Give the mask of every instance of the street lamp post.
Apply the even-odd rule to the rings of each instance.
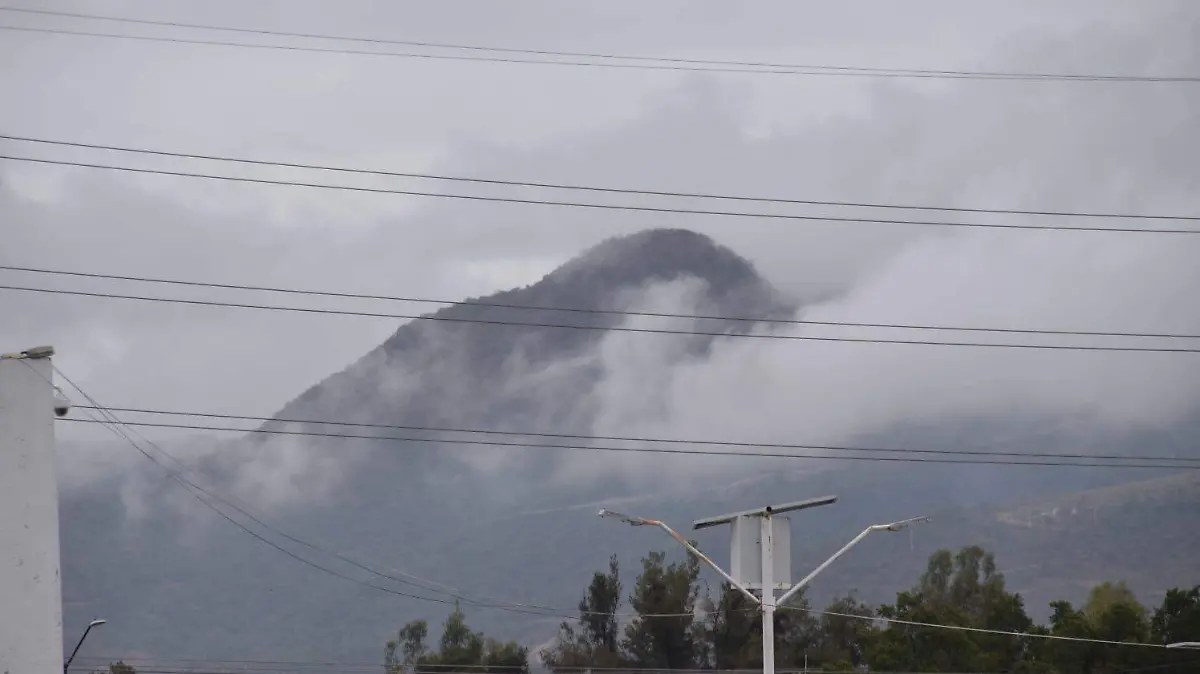
[[[90,622],[81,637],[73,651],[62,667],[64,674],[67,674],[69,667],[85,640],[92,628],[106,624],[107,621],[103,619],[95,619]]]
[[[715,571],[762,610],[763,646],[763,674],[774,674],[774,614],[776,609],[794,596],[831,564],[872,533],[882,531],[900,531],[912,524],[929,520],[921,517],[868,527],[789,589],[790,565],[790,535],[786,518],[780,518],[779,527],[772,517],[783,513],[831,504],[837,501],[835,495],[724,515],[693,522],[693,529],[699,529],[728,523],[732,525],[731,556],[732,573],[723,570],[702,552],[660,520],[627,515],[604,509],[597,514],[602,517],[617,519],[633,526],[654,526],[663,530],[697,558]],[[751,540],[753,530],[748,525],[758,519],[758,540]],[[785,593],[776,601],[775,589],[786,589]],[[761,599],[751,591],[751,586],[760,588]],[[784,577],[775,579],[777,569]],[[782,538],[780,545],[776,547],[776,538]]]

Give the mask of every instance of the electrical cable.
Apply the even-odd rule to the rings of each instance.
[[[619,55],[615,54],[508,48],[423,41],[399,40],[227,26],[14,7],[0,7],[0,11],[122,23],[295,38],[329,40],[399,46],[517,54],[542,57],[585,59],[601,59],[597,62],[542,60],[477,56],[406,53],[228,42],[13,26],[3,26],[4,29],[195,44],[401,57],[614,68],[684,71],[901,78],[1096,82],[1152,82],[1197,83],[1200,76],[1146,76],[1126,75],[880,68],[837,65],[787,64],[762,62]]]
[[[768,213],[705,209],[692,209],[621,204],[609,204],[571,201],[446,193],[271,179],[154,169],[10,155],[0,155],[0,159],[20,162],[115,171],[139,174],[194,178],[252,184],[299,187],[368,193],[452,199],[468,201],[563,207],[619,211],[787,220],[791,221],[884,224],[910,226],[953,227],[1010,230],[1023,230],[1191,235],[1200,234],[1200,229],[1074,226],[1045,224],[1012,224],[891,219],[858,217]]]
[[[991,634],[1022,638],[1033,638],[1084,643],[1165,649],[1168,648],[1163,644],[1107,640],[1081,637],[1074,637],[1046,634],[1027,633],[993,629],[949,625],[875,616],[866,616],[799,607],[778,606],[776,610],[783,610],[803,612],[815,615],[830,616],[920,627],[940,629],[949,629],[977,633]]]
[[[1079,345],[1057,345],[1002,342],[993,343],[932,340],[914,340],[842,337],[764,333],[741,333],[618,326],[580,325],[498,320],[435,315],[415,315],[296,307],[132,295],[20,286],[0,285],[0,290],[111,299],[117,299],[198,306],[223,307],[329,315],[338,315],[394,319],[404,319],[477,325],[625,332],[652,334],[764,339],[799,341],[963,347],[998,348],[1036,350],[1069,351],[1167,353],[1200,354],[1200,347],[1158,347]]]
[[[241,529],[259,540],[305,564],[352,582],[379,590],[408,597],[442,603],[450,603],[446,600],[411,595],[361,581],[316,564],[287,550],[252,531],[229,516],[199,495],[193,488],[203,491],[200,487],[180,476],[137,445],[133,440],[119,430],[119,425],[131,425],[121,421],[73,382],[55,366],[55,371],[93,405],[87,409],[96,409],[107,415],[109,421],[101,421],[92,417],[92,421],[114,430],[144,456],[155,463],[204,504]],[[813,615],[832,616],[876,622],[885,621],[890,624],[900,624],[921,627],[993,634],[1023,638],[1034,638],[1137,647],[1165,648],[1165,645],[1040,634],[1032,634],[990,629],[948,625],[874,616],[865,616],[784,605],[777,609],[804,612]],[[682,617],[668,614],[650,614],[642,617]],[[508,607],[494,606],[506,610],[513,610]],[[569,619],[575,616],[555,616]],[[543,616],[547,614],[536,613],[532,615]]]
[[[305,296],[388,301],[444,305],[456,305],[519,310],[574,313],[611,316],[669,318],[711,321],[748,322],[783,325],[808,325],[826,327],[857,327],[889,329],[947,331],[1037,335],[1172,339],[1200,339],[1200,334],[1191,333],[1117,332],[1074,330],[979,327],[927,324],[878,323],[775,318],[766,316],[729,316],[530,305],[492,302],[472,299],[457,300],[294,289],[288,288],[206,282],[72,271],[5,265],[0,265],[0,270],[63,276],[204,288],[267,292]]]
[[[1111,463],[1086,463],[1055,461],[1020,461],[993,459],[920,458],[891,456],[863,456],[752,452],[738,452],[692,449],[675,449],[651,447],[618,447],[595,445],[578,445],[481,440],[404,437],[258,428],[234,428],[195,424],[123,421],[125,425],[139,427],[213,431],[263,435],[356,439],[391,442],[404,442],[467,446],[505,447],[681,455],[713,456],[741,458],[808,459],[953,464],[1118,468],[1197,470],[1200,465],[1191,464],[1185,465],[1158,463],[1119,464]],[[93,423],[87,420],[66,418],[60,421],[71,423]]]
[[[298,668],[335,668],[339,672],[370,672],[376,674],[381,668],[380,664],[282,661],[169,659],[155,658],[123,658],[126,664],[139,665],[136,670],[140,674],[240,674],[244,672],[263,672],[273,674],[295,674]],[[646,667],[581,667],[555,667],[556,672],[585,674],[589,671],[625,674],[687,673],[692,674],[708,673],[753,674],[754,670],[744,669],[658,668]],[[468,664],[440,665],[432,663],[423,663],[419,666],[422,672],[466,670],[483,670],[525,672],[521,667],[490,664]],[[122,658],[92,657],[78,659],[103,666]],[[213,667],[217,671],[189,669],[197,664]],[[776,668],[782,674],[794,672],[800,674],[800,670],[788,668]],[[823,674],[855,674],[849,671],[840,673],[835,670],[822,670]],[[138,663],[150,663],[154,669],[146,669]],[[889,672],[886,674],[905,674],[901,672]],[[155,663],[169,663],[162,666]],[[241,665],[236,669],[228,668]]]
[[[100,424],[116,433],[145,457],[152,461],[202,503],[251,536],[277,550],[311,567],[362,586],[399,596],[436,603],[451,604],[452,600],[429,597],[398,591],[348,576],[311,561],[277,544],[238,522],[201,495],[201,493],[234,509],[266,529],[300,545],[329,554],[379,577],[431,590],[444,592],[468,604],[482,608],[491,608],[542,617],[571,617],[538,612],[529,607],[485,603],[450,592],[422,586],[411,581],[380,572],[336,552],[325,549],[290,535],[264,522],[240,507],[196,484],[172,470],[142,448],[128,435],[121,431],[121,426],[132,426],[118,419],[111,411],[101,405],[55,366],[55,371],[93,405],[82,407],[88,410],[97,410],[107,420],[99,420],[89,414],[90,420],[75,420],[80,422]],[[143,438],[149,444],[162,454],[171,458],[178,463],[183,463],[152,442]]]
[[[935,449],[863,447],[711,440],[696,438],[674,438],[573,434],[435,426],[385,424],[224,414],[122,407],[107,407],[114,412],[169,416],[179,416],[286,424],[321,425],[425,432],[494,435],[513,437],[540,437],[598,441],[700,445],[747,448],[894,453],[932,454],[962,456],[995,456],[1017,458],[1040,458],[1102,460],[1175,461],[1187,463],[1200,463],[1200,458],[1160,456],[1110,455],[1101,454],[1004,452],[987,450],[941,450]]]
[[[942,212],[1084,218],[1189,221],[1200,221],[1200,216],[1074,211],[1027,210],[1007,208],[962,207],[805,199],[694,192],[678,192],[658,190],[606,187],[588,185],[495,179],[412,172],[404,172],[256,159],[175,151],[171,151],[0,134],[0,140],[157,156],[211,161],[259,166],[315,170],[349,174],[420,179],[529,188],[536,188],[601,193],[693,199],[706,199],[755,203]]]
[[[92,422],[99,423],[112,430],[127,441],[141,454],[152,461],[202,503],[250,535],[278,550],[312,567],[361,585],[393,594],[423,600],[449,604],[449,601],[408,594],[362,581],[319,565],[295,554],[254,532],[226,514],[198,493],[204,490],[164,465],[120,430],[120,426],[131,425],[118,419],[111,411],[101,405],[55,366],[53,370],[93,405],[88,410],[95,409],[108,418],[105,422],[91,417]],[[833,616],[876,622],[885,621],[890,624],[900,624],[921,627],[994,634],[1022,638],[1035,638],[1137,647],[1167,648],[1163,645],[1116,641],[1042,634],[1032,634],[990,629],[959,626],[850,614],[787,605],[776,607],[780,610],[800,611],[814,615]],[[696,614],[690,613],[677,616],[669,614],[649,614],[641,617],[679,617]],[[493,606],[507,610],[514,610],[509,607]],[[551,617],[545,614],[533,613],[532,615]],[[169,455],[152,443],[162,454]],[[576,617],[569,616],[557,616],[569,619]]]
[[[112,431],[156,464],[191,493],[193,489],[232,508],[264,528],[290,541],[319,552],[330,555],[378,577],[446,594],[475,607],[496,609],[540,617],[571,618],[570,610],[535,604],[494,600],[482,600],[464,595],[462,590],[405,573],[403,578],[379,571],[335,551],[321,547],[291,535],[267,523],[225,498],[191,481],[167,467],[142,449],[121,427],[135,426],[116,417],[114,408],[102,406],[54,365],[54,371],[84,397],[92,405],[78,405],[89,417],[88,423],[97,423]],[[294,558],[299,559],[309,565],[334,574],[340,578],[409,598],[448,604],[452,601],[397,592],[349,577],[290,554]],[[196,498],[251,535],[279,550],[288,552],[231,519],[212,504],[193,492]],[[191,470],[185,464],[152,441],[139,434],[143,441],[186,470]],[[691,614],[646,614],[642,617],[673,618]],[[91,410],[98,411],[106,420],[99,420],[90,414]],[[592,614],[586,610],[583,614]]]

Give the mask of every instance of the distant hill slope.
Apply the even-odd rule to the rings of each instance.
[[[125,525],[118,496],[97,493],[64,501],[64,580],[68,628],[101,614],[112,621],[96,647],[106,654],[149,653],[165,657],[319,659],[352,662],[374,661],[381,643],[402,623],[421,616],[438,623],[449,607],[380,594],[316,572],[218,522],[202,540],[181,536],[170,517],[156,517],[135,526]],[[823,513],[793,518],[794,574],[799,577],[866,525],[898,516],[932,514],[933,521],[906,534],[871,537],[815,581],[810,594],[817,605],[851,589],[873,604],[892,601],[896,591],[912,586],[933,549],[977,543],[993,551],[1012,588],[1022,593],[1031,614],[1044,620],[1051,599],[1083,600],[1092,583],[1125,579],[1146,603],[1158,602],[1167,587],[1199,584],[1200,537],[1196,537],[1198,490],[1178,492],[1180,498],[1122,502],[1068,526],[1006,522],[1002,517],[1025,506],[926,509],[939,500],[929,487],[953,476],[950,471],[932,475],[902,470],[870,480],[866,489],[851,471],[837,471],[811,479],[769,479],[752,490],[705,488],[696,494],[665,494],[612,502],[631,511],[661,516],[686,531],[689,519],[736,508],[829,492],[839,493],[843,500]],[[468,596],[573,607],[588,578],[615,551],[631,581],[640,556],[654,548],[679,553],[674,543],[657,532],[631,530],[597,518],[593,504],[494,514],[437,535],[409,535],[405,513],[342,506],[315,518],[298,517],[281,523],[286,529],[383,569],[397,570],[456,586]],[[472,626],[498,636],[537,644],[552,635],[558,620],[532,618],[467,605]],[[725,532],[715,531],[699,536],[701,545],[720,560],[727,559]],[[373,582],[379,580],[341,565],[339,569]],[[414,588],[384,583],[404,592]]]
[[[1200,470],[1161,478],[1126,483],[1083,491],[1065,493],[1036,503],[1025,504],[997,514],[998,521],[1018,526],[1035,527],[1053,530],[1065,530],[1078,525],[1082,519],[1090,518],[1093,524],[1113,513],[1119,513],[1132,507],[1181,506],[1189,504],[1197,506],[1196,516],[1200,525]]]

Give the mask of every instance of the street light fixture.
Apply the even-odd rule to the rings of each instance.
[[[1178,642],[1174,643],[1166,644],[1165,648],[1193,649],[1200,649],[1200,642]]]
[[[76,646],[71,654],[64,664],[63,669],[64,674],[67,674],[69,667],[79,650],[91,629],[98,626],[106,624],[107,621],[103,619],[95,619],[90,622],[84,632]]]
[[[773,579],[777,561],[783,562],[781,572],[790,575],[790,536],[785,517],[782,521],[783,526],[777,527],[771,516],[783,513],[831,504],[837,501],[836,495],[733,513],[695,521],[692,528],[699,529],[728,523],[734,527],[731,545],[734,574],[744,575],[748,566],[747,547],[752,543],[757,545],[761,576],[754,570],[748,571],[757,581],[742,582],[722,569],[689,542],[660,520],[628,515],[604,509],[599,512],[599,516],[618,520],[634,526],[655,526],[662,529],[700,560],[719,574],[734,587],[762,609],[763,621],[763,674],[774,674],[774,640],[773,619],[776,608],[794,596],[831,564],[872,533],[881,531],[894,532],[901,531],[914,524],[928,521],[929,517],[918,517],[868,527],[789,589],[785,577],[779,584],[779,589],[788,589],[776,602],[774,595],[777,586]],[[751,531],[747,526],[753,518],[759,520],[759,539],[752,542],[747,534]],[[775,556],[775,537],[785,538],[781,547],[784,556],[779,561]],[[753,593],[746,585],[761,586],[761,598]]]
[[[902,531],[911,525],[929,521],[928,517],[921,517],[911,518],[883,525],[873,525],[867,528],[816,568],[778,599],[777,605],[782,605],[808,584],[813,578],[861,541],[872,533],[881,531],[894,532]]]
[[[636,527],[641,526],[655,526],[660,528],[673,538],[692,554],[719,574],[734,587],[744,594],[755,604],[760,604],[760,600],[748,589],[720,567],[702,552],[676,532],[663,521],[627,515],[602,508],[597,516],[619,520]]]

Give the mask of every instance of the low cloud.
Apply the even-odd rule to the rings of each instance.
[[[800,319],[1102,330],[1200,332],[1192,295],[1197,279],[1193,237],[1039,232],[960,232],[896,225],[668,215],[407,200],[153,179],[4,165],[0,180],[0,208],[6,215],[4,263],[194,279],[443,298],[475,296],[529,283],[597,241],[651,227],[683,227],[705,233],[751,260],[771,282],[804,304]],[[445,120],[433,149],[413,138],[380,152],[378,138],[355,138],[355,124],[329,125],[328,135],[312,139],[286,114],[285,132],[257,134],[271,122],[263,111],[213,147],[236,154],[325,161],[589,184],[854,201],[1101,211],[1198,212],[1200,137],[1193,124],[1200,93],[1187,86],[963,82],[924,85],[844,79],[694,77],[638,82],[637,94],[589,117],[580,111],[627,80],[605,75],[587,102],[519,121],[510,109],[492,128],[522,133],[512,142],[455,133],[461,122]],[[829,443],[905,423],[1003,414],[1051,416],[1104,429],[1162,428],[1183,419],[1197,404],[1195,364],[1188,355],[1050,352],[734,339],[721,342],[702,360],[679,359],[682,341],[672,336],[612,333],[596,351],[546,366],[511,355],[507,380],[495,391],[555,401],[597,367],[607,373],[584,410],[520,421],[542,430]],[[269,415],[312,383],[355,362],[392,334],[399,322],[4,293],[3,340],[14,348],[53,342],[63,368],[106,404]],[[1126,25],[1123,8],[1113,3],[1099,28],[1056,14],[1043,42],[1024,41],[994,62],[1023,68],[1037,60],[1145,72],[1190,72],[1196,66],[1196,19],[1184,4]],[[281,442],[244,458],[231,488],[289,504],[316,497],[354,468],[354,459],[330,456],[301,442]],[[117,124],[115,135],[84,139],[188,148],[213,140]],[[397,405],[413,398],[412,361],[379,361],[378,393]],[[696,288],[685,282],[648,290],[635,304],[696,312]],[[143,463],[132,451],[63,425],[64,455],[115,453]],[[65,490],[118,474],[123,460],[69,460]],[[117,292],[146,290],[129,284],[58,280],[5,273],[4,283]],[[297,305],[422,313],[429,305],[294,299]],[[895,218],[1030,222],[1052,219],[916,211]],[[278,296],[171,290],[171,297],[276,302]],[[793,327],[795,333],[898,337],[899,331]],[[787,212],[880,217],[880,209],[796,208]],[[441,384],[452,402],[476,395],[466,376]],[[332,69],[326,84],[338,91],[355,83],[352,71]],[[263,73],[225,82],[229,96],[256,83]],[[179,104],[165,95],[150,112],[171,111]],[[139,83],[159,83],[165,74],[144,69]],[[69,107],[57,105],[47,119],[65,123]],[[536,125],[556,115],[554,131],[538,136]],[[612,462],[606,456],[578,459],[582,468]],[[662,204],[661,198],[621,197],[622,203]],[[1007,35],[1024,35],[1026,19],[1015,20]],[[390,107],[380,105],[369,119],[379,123]],[[337,111],[325,106],[319,120],[335,120]]]
[[[1200,411],[1200,361],[1192,354],[1014,349],[729,338],[718,341],[709,357],[676,364],[666,357],[645,357],[655,349],[673,350],[672,338],[612,333],[598,350],[607,376],[593,398],[601,403],[597,433],[799,444],[853,444],[854,440],[908,425],[947,425],[977,419],[1010,420],[1019,427],[1031,420],[1057,422],[1092,433],[1126,434],[1141,430],[1170,428]],[[1185,310],[1200,279],[1191,251],[1159,238],[1104,234],[1058,241],[1052,250],[1038,241],[1006,233],[976,233],[929,239],[912,246],[838,300],[802,308],[796,318],[817,321],[858,321],[975,327],[1003,326],[1070,330],[1200,334],[1200,312]],[[1195,340],[1071,337],[805,326],[769,330],[776,335],[1059,345],[1194,346]],[[699,460],[688,463],[688,471],[726,470],[726,466]],[[622,465],[614,459],[589,464],[589,472]],[[694,312],[694,304],[678,302],[672,311]],[[1032,439],[1014,451],[1040,451]],[[636,462],[629,472],[645,472],[645,464]],[[639,403],[647,394],[656,401],[653,406]]]

